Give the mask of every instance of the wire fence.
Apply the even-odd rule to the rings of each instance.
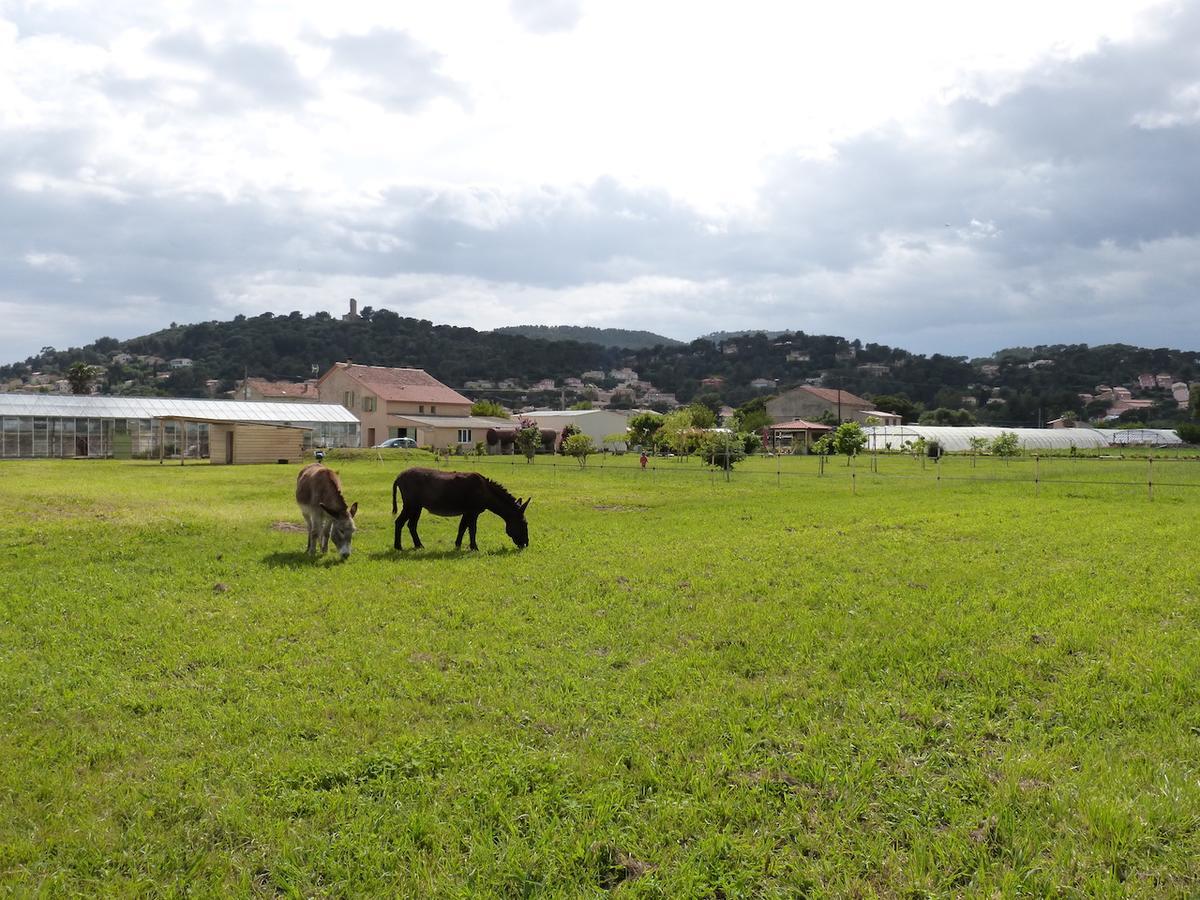
[[[605,473],[632,478],[715,484],[725,482],[771,484],[783,489],[812,479],[842,486],[852,494],[884,483],[907,484],[927,489],[998,485],[1026,485],[1034,495],[1058,487],[1131,488],[1151,501],[1161,489],[1200,489],[1200,456],[1183,455],[1109,456],[1022,455],[1013,457],[946,455],[936,459],[902,454],[869,453],[854,457],[805,455],[753,456],[728,468],[704,466],[696,457],[650,457],[643,468],[636,454],[597,454],[582,467],[570,457],[538,455],[531,464],[522,456],[451,456],[438,459],[440,467],[461,470],[478,470],[502,480],[501,472],[531,466],[542,472],[549,468],[553,477],[566,479],[584,472]]]

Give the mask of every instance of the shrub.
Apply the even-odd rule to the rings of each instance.
[[[1196,445],[1200,443],[1200,423],[1182,423],[1175,428],[1178,435],[1185,443]]]
[[[731,467],[746,457],[744,442],[741,436],[730,433],[712,432],[706,432],[700,441],[698,451],[703,462],[710,466]]]
[[[562,445],[562,452],[566,455],[574,457],[581,467],[586,466],[587,457],[595,453],[596,449],[590,436],[580,433],[575,433],[566,438]]]
[[[518,450],[526,457],[527,462],[531,462],[538,449],[542,446],[542,432],[535,421],[523,418],[520,422],[520,427],[515,436],[515,443]]]
[[[833,445],[838,453],[851,457],[860,452],[867,444],[867,437],[861,426],[855,422],[845,422],[839,426],[833,434]]]
[[[1001,432],[1001,434],[992,440],[990,449],[994,455],[1002,457],[1011,457],[1017,455],[1021,452],[1021,447],[1018,436],[1012,432]]]

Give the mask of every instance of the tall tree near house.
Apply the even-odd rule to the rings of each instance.
[[[481,399],[476,401],[471,405],[470,414],[473,416],[507,417],[508,413],[501,404],[493,400]]]
[[[77,361],[69,367],[65,377],[69,383],[72,394],[81,395],[89,393],[92,383],[100,376],[100,371],[96,366],[90,365],[82,361]]]

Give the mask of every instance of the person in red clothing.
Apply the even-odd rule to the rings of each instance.
[[[643,451],[640,457],[640,464],[642,469],[646,468],[648,460],[647,454]]]

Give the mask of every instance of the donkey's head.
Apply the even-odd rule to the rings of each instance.
[[[322,503],[322,508],[332,519],[330,538],[336,547],[342,559],[348,558],[351,553],[351,544],[356,528],[355,517],[358,507],[357,501],[340,515],[330,508]]]
[[[525,511],[531,501],[528,499],[524,501],[517,499],[513,512],[506,518],[506,533],[519,549],[523,549],[529,545],[528,526],[525,517]]]

